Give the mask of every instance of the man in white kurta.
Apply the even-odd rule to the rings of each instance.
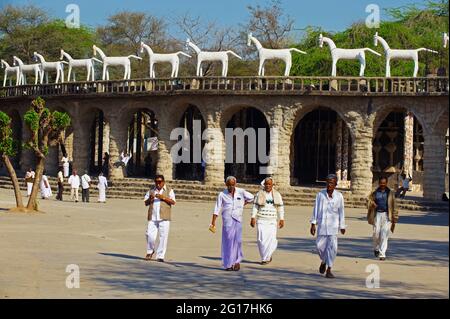
[[[42,176],[40,184],[41,194],[42,199],[47,199],[51,197],[52,195],[52,191],[47,177],[44,172],[44,174]]]
[[[63,168],[63,171],[64,177],[69,177],[69,161],[68,157],[64,156],[63,156],[61,160]]]
[[[240,263],[243,259],[242,244],[242,218],[244,206],[249,203],[253,202],[254,196],[243,189],[236,187],[237,179],[230,175],[226,180],[227,189],[219,193],[214,210],[210,227],[210,229],[215,230],[216,219],[220,212],[222,213],[222,220],[223,224],[222,231],[222,243],[221,247],[222,263],[224,268],[229,271],[240,271]]]
[[[105,203],[106,201],[106,190],[108,186],[108,183],[106,178],[103,174],[102,171],[99,175],[98,179],[98,183],[97,187],[99,192],[98,202],[101,203]]]
[[[77,170],[73,170],[73,172],[71,176],[69,177],[68,182],[70,184],[71,188],[71,199],[74,200],[76,201],[74,202],[78,202],[79,200],[78,194],[81,181],[79,176],[77,174]]]
[[[314,237],[317,228],[317,238],[316,242],[319,255],[321,259],[321,264],[318,271],[322,274],[326,272],[326,278],[335,278],[331,271],[337,254],[338,242],[337,236],[339,231],[344,235],[346,227],[345,223],[344,202],[343,195],[339,192],[335,190],[337,183],[337,176],[331,173],[327,178],[327,188],[321,191],[317,194],[311,220],[311,233]]]
[[[176,203],[175,195],[174,191],[165,185],[165,181],[163,175],[157,175],[155,178],[155,187],[148,191],[145,196],[144,201],[146,204],[151,202],[153,208],[152,209],[151,216],[148,216],[148,223],[146,232],[147,246],[147,253],[144,260],[150,260],[156,250],[156,259],[160,262],[164,262],[164,260],[167,248],[168,238],[170,227],[170,220],[163,219],[160,213],[161,205],[162,201],[172,206]],[[159,244],[156,248],[156,241],[158,232],[159,230]]]
[[[27,195],[30,196],[31,194],[34,181],[35,176],[35,172],[30,168],[26,173],[25,178],[27,186]]]
[[[250,223],[251,227],[257,226],[257,240],[259,251],[263,265],[270,263],[272,260],[272,256],[276,249],[278,244],[277,237],[277,227],[284,228],[284,205],[282,199],[281,194],[273,188],[273,179],[269,177],[264,180],[264,189],[258,192],[255,197]]]

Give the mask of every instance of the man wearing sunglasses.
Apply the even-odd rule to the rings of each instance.
[[[174,190],[165,185],[165,181],[164,176],[158,174],[155,178],[155,186],[150,189],[146,194],[144,200],[146,206],[149,206],[148,213],[148,224],[146,233],[147,243],[147,253],[144,260],[151,260],[156,250],[156,260],[163,263],[167,247],[171,216],[171,208],[176,203]],[[157,235],[159,230],[159,246],[155,248]]]

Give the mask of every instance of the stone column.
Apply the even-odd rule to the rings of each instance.
[[[79,175],[83,174],[84,170],[88,169],[89,165],[89,153],[90,137],[90,133],[89,126],[81,122],[77,122],[73,121],[73,137],[72,150],[73,157],[71,158],[69,154],[69,160],[72,160],[72,169],[77,169]],[[70,151],[67,149],[68,155]]]
[[[404,136],[404,155],[403,153],[404,161],[404,172],[409,176],[413,176],[413,168],[414,146],[413,142],[414,130],[414,117],[412,113],[408,112],[405,117],[404,124],[405,129]]]
[[[164,114],[163,117],[158,119],[159,126],[158,147],[156,171],[156,175],[164,175],[166,180],[172,180],[174,177],[174,172],[175,166],[172,159],[170,152],[172,147],[177,141],[170,141],[170,134],[173,128],[169,123],[171,123],[170,118],[171,114]]]
[[[342,137],[343,139],[342,132],[342,123],[343,123],[342,119],[338,118],[337,120],[336,127],[336,173],[338,180],[338,186],[342,179]]]
[[[118,165],[120,162],[120,153],[126,149],[127,139],[127,126],[120,118],[112,117],[110,120],[109,129],[110,127],[110,136],[109,138],[110,142],[109,146],[110,156],[110,170],[109,175],[110,179],[123,179],[126,175],[122,166]]]
[[[20,163],[21,171],[24,175],[28,169],[31,168],[35,171],[35,165],[36,165],[34,152],[31,150],[24,148],[22,148],[20,156]],[[22,133],[21,142],[24,143],[28,141],[30,137],[30,133],[28,128],[24,125],[22,129]]]
[[[215,122],[211,113],[206,116],[207,120],[206,122],[207,127],[206,132],[204,132],[202,137],[205,141],[205,145],[203,151],[203,158],[206,162],[205,173],[205,177],[204,182],[207,184],[222,183],[224,182],[225,158],[225,145],[224,136],[219,123]]]
[[[345,124],[343,127],[343,134],[342,161],[342,181],[347,182],[348,180],[348,167],[349,147],[349,135],[350,133],[348,128]]]
[[[102,147],[103,153],[108,152],[109,154],[110,138],[110,126],[108,122],[106,122],[103,129],[103,145]],[[103,154],[102,155],[103,157]]]
[[[282,108],[277,108],[272,115],[271,124],[272,129],[277,130],[271,132],[271,138],[270,142],[271,146],[270,153],[270,168],[277,187],[286,187],[290,186],[290,178],[291,172],[290,167],[291,163],[290,159],[291,141],[291,136],[293,133],[293,122],[289,121],[284,121],[284,113]]]
[[[441,200],[442,195],[445,191],[445,177],[446,179],[445,170],[445,135],[431,134],[424,137],[424,169],[423,192],[424,198],[435,200]]]
[[[373,134],[372,127],[370,126],[361,125],[355,133],[355,139],[352,144],[353,156],[351,174],[351,190],[353,194],[358,195],[365,196],[369,194],[372,188],[373,175],[371,170],[372,162],[372,142]]]

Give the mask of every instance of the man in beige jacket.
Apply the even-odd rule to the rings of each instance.
[[[395,226],[399,219],[395,196],[394,192],[387,187],[387,183],[388,181],[386,177],[380,177],[379,182],[379,187],[373,192],[371,194],[368,199],[368,213],[367,215],[368,223],[373,226],[373,238],[374,252],[375,256],[381,260],[386,260],[386,254],[390,232],[394,233]]]

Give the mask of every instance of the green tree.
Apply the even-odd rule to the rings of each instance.
[[[25,146],[33,151],[36,158],[36,174],[31,194],[27,206],[28,209],[37,211],[38,209],[36,198],[37,196],[39,183],[42,177],[45,164],[46,157],[48,153],[49,147],[57,144],[65,130],[70,126],[71,120],[69,115],[66,112],[52,111],[45,107],[45,101],[39,97],[32,101],[30,109],[24,114],[24,121],[26,126],[30,132],[30,138],[25,144]]]
[[[16,205],[19,210],[24,210],[22,195],[16,173],[10,160],[10,157],[15,155],[19,146],[17,142],[13,138],[13,134],[11,126],[12,119],[4,112],[0,111],[0,155],[10,177],[13,185],[16,201]]]

